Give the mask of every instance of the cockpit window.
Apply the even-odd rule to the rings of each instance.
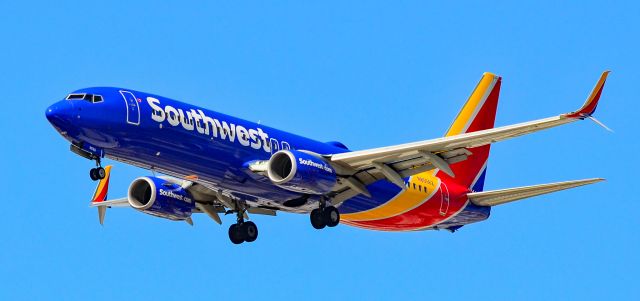
[[[68,100],[73,100],[84,99],[84,98],[86,94],[82,93],[83,94],[70,94],[65,98]]]
[[[103,101],[103,97],[101,95],[97,95],[84,93],[71,93],[73,94],[69,94],[66,98],[68,100],[83,100],[94,103],[98,103]]]

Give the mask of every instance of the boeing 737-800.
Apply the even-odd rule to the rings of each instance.
[[[46,110],[46,118],[70,144],[71,151],[96,163],[96,167],[90,170],[90,177],[99,182],[90,205],[98,208],[99,221],[103,225],[106,209],[112,207],[130,207],[153,216],[193,224],[192,213],[204,213],[221,225],[220,214],[234,214],[236,222],[229,227],[229,239],[236,244],[255,241],[258,235],[258,227],[248,217],[252,214],[274,215],[278,212],[309,214],[312,226],[317,229],[344,224],[372,230],[403,231],[442,229],[453,232],[465,225],[488,219],[491,207],[526,198],[602,181],[596,178],[490,191],[483,191],[491,143],[586,119],[593,118],[608,72],[604,72],[581,108],[576,111],[548,118],[495,128],[494,123],[502,78],[491,73],[485,73],[444,136],[440,138],[371,149],[352,151],[340,142],[321,142],[160,96],[123,88],[105,87],[87,88],[72,92]],[[103,157],[154,171],[154,175],[133,179],[125,198],[107,200],[111,166],[102,167]]]

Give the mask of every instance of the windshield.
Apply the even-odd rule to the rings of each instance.
[[[85,93],[71,93],[73,94],[69,94],[66,98],[66,100],[83,100],[94,103],[102,102],[104,98],[100,95],[91,94]]]

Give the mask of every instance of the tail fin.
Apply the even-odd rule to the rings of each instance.
[[[493,128],[495,119],[501,83],[501,77],[491,73],[485,72],[474,90],[446,133],[445,136],[451,136]],[[487,162],[490,150],[490,145],[466,149],[471,153],[466,160],[451,165],[451,168],[456,176],[454,181],[468,187],[474,191],[482,191],[484,184],[484,180]]]

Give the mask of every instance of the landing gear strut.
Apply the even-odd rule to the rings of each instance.
[[[106,171],[105,170],[101,165],[100,158],[96,159],[96,168],[92,168],[90,171],[90,178],[94,181],[100,180],[104,179],[106,175]]]
[[[312,210],[310,214],[310,219],[312,226],[316,229],[322,229],[326,226],[330,227],[334,227],[338,225],[340,221],[340,214],[337,209],[333,206],[326,206],[326,200],[323,199],[320,203],[319,208]]]
[[[244,222],[244,210],[236,210],[237,218],[237,223],[230,226],[228,231],[231,242],[235,244],[240,244],[244,242],[252,242],[256,240],[258,236],[258,229],[254,222],[248,221]]]

